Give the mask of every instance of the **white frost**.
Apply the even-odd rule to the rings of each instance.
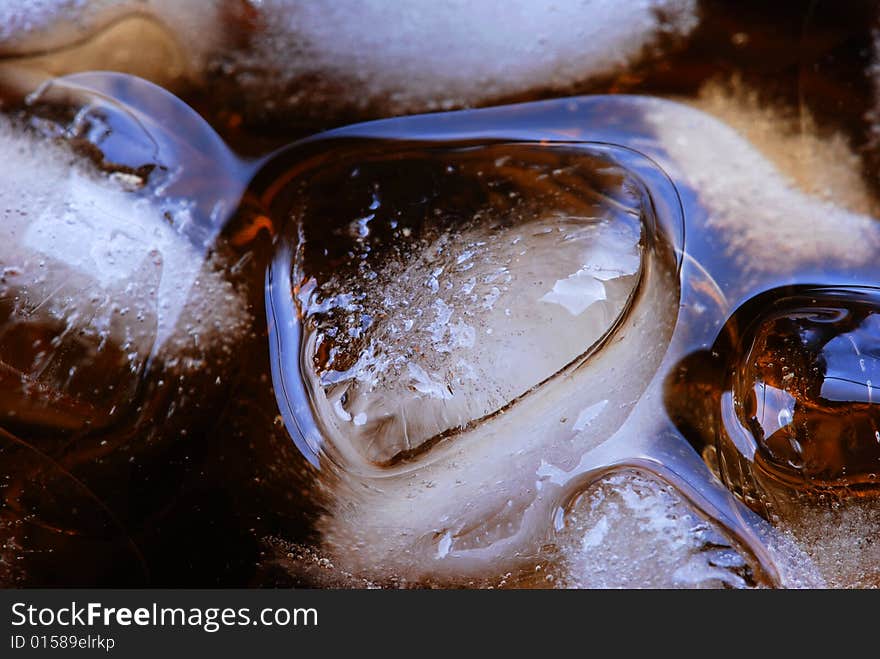
[[[636,60],[664,34],[682,38],[697,26],[695,0],[644,0],[640,2],[618,2],[611,0],[562,0],[550,3],[521,0],[471,2],[464,0],[400,0],[396,2],[348,0],[302,2],[298,0],[262,0],[254,5],[266,20],[252,50],[241,54],[239,62],[250,71],[271,68],[281,80],[292,81],[308,76],[330,76],[352,86],[350,95],[366,105],[377,102],[390,103],[395,109],[441,109],[477,103],[538,88],[563,88],[594,76],[611,73]]]
[[[480,104],[538,89],[565,89],[592,78],[615,74],[661,46],[668,38],[684,39],[698,24],[696,0],[641,0],[633,3],[610,0],[559,0],[552,2],[485,0],[475,3],[464,0],[251,0],[246,45],[237,49],[229,45],[241,42],[240,28],[226,15],[239,3],[213,0],[195,3],[161,0],[8,0],[0,3],[0,54],[38,53],[83,42],[86,37],[128,16],[147,15],[168,34],[145,36],[143,30],[133,30],[127,42],[108,42],[86,59],[55,57],[52,64],[55,73],[75,73],[85,62],[149,76],[161,84],[182,74],[197,79],[213,67],[222,66],[226,80],[240,86],[241,96],[268,109],[295,108],[303,104],[334,111],[348,105],[375,111],[379,106],[385,114]],[[152,66],[139,52],[167,51],[169,59]],[[122,43],[127,50],[124,57],[116,57]]]

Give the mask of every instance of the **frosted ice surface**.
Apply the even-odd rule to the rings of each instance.
[[[235,80],[249,101],[269,110],[299,107],[383,111],[387,113],[450,108],[493,101],[534,90],[565,89],[590,78],[615,74],[645,55],[665,37],[685,37],[697,25],[696,0],[642,0],[622,3],[611,0],[562,0],[553,3],[491,0],[476,3],[459,0],[345,1],[251,0],[249,13],[238,0],[213,0],[196,4],[158,0],[10,0],[0,4],[0,54],[34,54],[71,45],[126,16],[147,16],[166,31],[184,62],[161,60],[195,78],[207,72]],[[115,53],[125,42],[106,42],[104,60],[121,71],[134,71],[160,82],[168,73],[140,62],[137,49],[120,59]],[[62,74],[79,70],[76,58],[52,62],[53,73]],[[128,38],[155,41],[156,48],[168,48],[158,35],[135,30]],[[243,33],[229,17],[249,14]],[[145,42],[141,51],[143,59],[154,56]]]
[[[872,82],[873,92],[873,106],[866,114],[866,118],[870,123],[870,137],[869,146],[876,151],[880,145],[880,31],[875,28],[873,32],[872,55],[872,61],[867,70]]]
[[[820,507],[812,506],[800,506],[781,527],[790,532],[806,554],[810,556],[818,573],[823,577],[828,587],[843,588],[880,588],[880,544],[877,540],[880,529],[880,510],[875,499],[849,499]]]
[[[336,88],[348,88],[350,96],[363,106],[389,104],[396,110],[443,109],[497,99],[534,89],[564,88],[594,76],[614,73],[639,57],[663,35],[685,36],[697,25],[696,4],[693,0],[642,0],[638,2],[617,2],[613,0],[565,0],[549,3],[525,0],[470,2],[459,0],[386,2],[261,0],[251,3],[263,18],[252,51],[245,51],[234,63],[249,75],[270,68],[285,83],[320,75],[328,95]]]
[[[809,136],[805,137],[821,155],[811,159],[785,157],[795,141],[788,137],[785,125],[769,114],[757,115],[753,107],[731,95],[725,103],[724,117],[735,121],[736,127],[722,122],[703,112],[689,111],[663,103],[654,103],[648,117],[664,147],[671,157],[664,165],[675,179],[684,181],[698,192],[700,200],[709,210],[708,226],[716,231],[727,252],[747,276],[757,272],[789,272],[805,265],[827,262],[865,264],[872,262],[880,245],[880,233],[864,199],[869,196],[858,189],[864,187],[858,176],[843,178],[836,173],[843,154],[834,144]],[[831,200],[803,188],[824,181],[839,181],[839,186]],[[752,144],[745,136],[747,129],[762,123],[768,126],[757,135],[761,139]],[[851,201],[857,213],[838,202],[838,198]],[[709,102],[710,109],[718,109],[718,102]],[[853,157],[850,152],[847,167],[851,166]]]
[[[17,373],[19,385],[61,395],[81,395],[111,411],[116,389],[126,405],[132,401],[124,395],[153,358],[179,374],[212,368],[209,357],[220,360],[229,353],[247,325],[248,312],[238,291],[177,232],[152,197],[131,194],[115,176],[97,173],[67,148],[25,134],[4,120],[0,125],[0,331],[5,353],[0,356],[0,382]],[[105,372],[97,386],[93,373]]]
[[[756,586],[751,559],[732,542],[721,528],[701,516],[673,487],[645,474],[622,472],[605,477],[581,495],[569,511],[555,540],[556,558],[544,571],[556,586],[576,588],[743,588]]]
[[[693,103],[699,109],[721,120],[748,141],[754,149],[770,161],[791,184],[811,196],[826,201],[831,201],[852,213],[877,215],[879,210],[873,194],[862,175],[863,167],[862,154],[851,145],[848,137],[842,133],[828,131],[828,127],[819,125],[806,107],[795,109],[782,104],[774,104],[760,97],[756,91],[736,77],[725,83],[712,81],[703,85]]]

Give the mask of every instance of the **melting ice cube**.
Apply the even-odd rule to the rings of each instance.
[[[66,147],[27,134],[6,120],[0,123],[0,264],[0,414],[5,422],[69,429],[99,428],[142,403],[135,394],[149,364],[159,364],[176,373],[211,372],[223,361],[246,326],[248,314],[239,292],[219,274],[213,257],[207,261],[167,220],[165,212],[148,197],[132,194],[112,175],[100,173]]]
[[[642,197],[625,171],[575,148],[552,150],[530,145],[414,154],[388,164],[359,163],[355,170],[335,168],[306,183],[294,219],[301,231],[300,258],[291,274],[300,284],[298,299],[306,325],[302,359],[319,423],[333,443],[332,449],[374,464],[389,464],[412,456],[488,416],[495,415],[590,351],[624,311],[637,285],[642,253]],[[369,235],[357,229],[358,217],[371,216]],[[331,196],[318,196],[333,185],[341,191]]]
[[[259,113],[302,112],[329,114],[385,115],[477,104],[547,88],[565,89],[592,78],[614,74],[665,46],[690,34],[698,22],[695,0],[650,0],[616,4],[601,0],[564,0],[551,3],[494,0],[475,3],[452,0],[430,3],[417,0],[355,2],[286,0],[217,0],[195,4],[160,0],[44,0],[10,0],[0,5],[0,55],[34,55],[30,64],[58,75],[98,68],[135,73],[165,85],[183,80],[210,82],[213,94],[229,92],[235,106]]]
[[[744,588],[764,585],[760,567],[752,556],[729,538],[724,530],[695,511],[683,496],[671,486],[645,474],[621,472],[603,478],[575,500],[561,517],[560,529],[554,539],[555,554],[544,571],[556,587],[591,588]]]

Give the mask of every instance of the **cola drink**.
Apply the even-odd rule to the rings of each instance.
[[[4,585],[299,585],[341,587],[868,587],[880,582],[869,538],[877,528],[880,442],[877,299],[877,61],[872,3],[742,3],[659,0],[627,8],[574,2],[504,20],[477,42],[462,25],[487,20],[483,10],[442,6],[406,23],[382,3],[227,2],[198,13],[172,3],[99,3],[80,9],[10,3],[0,36],[0,210],[0,451],[3,455],[0,579]]]

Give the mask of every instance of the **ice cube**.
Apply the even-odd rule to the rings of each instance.
[[[168,208],[147,196],[131,193],[114,175],[100,172],[65,145],[30,135],[6,119],[0,122],[0,236],[0,347],[3,422],[66,429],[101,428],[143,403],[135,394],[150,364],[180,375],[218,373],[248,324],[249,315],[240,292],[219,272],[219,256],[205,257],[168,221]]]
[[[550,89],[566,89],[589,80],[614,74],[689,34],[698,24],[695,0],[652,0],[619,4],[605,0],[568,0],[553,3],[445,0],[429,4],[416,0],[397,2],[310,2],[301,0],[211,1],[195,5],[167,0],[103,0],[92,4],[75,0],[10,0],[0,8],[0,54],[33,56],[23,63],[58,75],[98,68],[134,73],[166,85],[184,80],[210,86],[214,94],[228,94],[234,106],[256,115],[308,113],[322,117],[347,115],[374,116],[462,107]]]
[[[716,438],[720,476],[755,509],[783,525],[800,516],[801,509],[808,503],[849,500],[877,491],[880,453],[880,413],[875,402],[877,373],[877,291],[871,287],[801,287],[768,292],[738,312],[727,326],[734,329],[744,316],[750,319],[747,331],[736,331],[737,347],[726,362],[730,375],[718,379],[725,382],[713,416],[717,417]]]
[[[435,329],[448,332],[458,311],[443,287],[453,268],[461,268],[449,289],[462,296],[477,294],[482,313],[489,313],[505,294],[496,276],[481,281],[470,241],[451,241],[448,260],[423,257],[437,236],[423,236],[406,215],[370,218],[368,234],[360,230],[377,195],[382,206],[385,181],[393,181],[408,192],[392,211],[436,203],[452,209],[509,162],[501,151],[479,169],[476,186],[456,184],[454,194],[434,194],[434,182],[448,171],[413,184],[400,141],[411,134],[465,144],[471,154],[488,147],[474,145],[481,139],[507,141],[496,149],[521,148],[509,143],[518,139],[548,140],[547,160],[526,175],[513,177],[525,190],[519,197],[543,199],[538,207],[556,210],[574,202],[562,195],[549,204],[539,193],[554,170],[555,139],[580,139],[631,146],[617,163],[646,186],[657,211],[654,223],[641,204],[642,244],[651,244],[649,225],[662,230],[655,248],[676,240],[676,201],[684,202],[688,216],[688,259],[681,272],[690,287],[709,282],[702,292],[714,296],[711,309],[694,302],[692,289],[679,308],[675,266],[651,249],[641,249],[639,293],[607,340],[563,376],[551,377],[502,410],[459,429],[440,418],[451,429],[392,460],[376,461],[356,450],[333,454],[335,447],[356,445],[313,425],[315,396],[297,394],[292,367],[276,367],[291,376],[276,380],[291,434],[319,456],[324,439],[332,502],[320,523],[323,551],[348,572],[380,583],[392,573],[410,581],[467,582],[487,574],[490,566],[508,566],[513,573],[536,556],[548,523],[548,510],[609,466],[654,461],[683,480],[674,485],[730,530],[732,542],[760,556],[773,584],[798,585],[821,583],[805,554],[731,499],[663,414],[663,382],[673,364],[659,366],[663,353],[705,345],[705,337],[694,337],[690,320],[705,314],[701,329],[714,338],[729,303],[792,272],[826,272],[822,244],[837,222],[858,227],[855,239],[847,231],[828,260],[852,278],[871,271],[864,243],[876,242],[877,232],[870,219],[807,194],[734,130],[697,110],[657,99],[600,97],[542,103],[440,117],[414,117],[337,131],[331,137],[351,140],[331,157],[309,161],[329,176],[321,186],[309,168],[278,194],[278,213],[315,218],[312,227],[349,237],[337,249],[317,230],[289,237],[273,267],[293,271],[293,293],[306,301],[326,282],[356,272],[385,289],[384,268],[415,256],[422,287],[432,304],[422,305],[416,294],[401,295],[406,304],[429,313],[422,352],[433,345]],[[372,304],[365,315],[349,306],[363,303],[342,287],[314,299],[316,313],[335,298],[351,320],[328,323],[326,349],[306,346],[318,360],[303,360],[284,345],[285,326],[296,328],[295,316],[278,316],[279,354],[307,372],[339,360],[338,374],[356,368],[369,333],[383,322]],[[545,282],[535,308],[555,309],[570,323],[605,303],[596,285],[633,257],[624,248],[601,251],[614,256],[533,280]],[[763,253],[778,232],[791,233],[804,249],[776,249],[779,258],[757,263],[746,278],[733,277],[743,256],[733,245]],[[455,394],[422,362],[416,392],[444,406]],[[493,209],[516,208],[517,190],[489,186]],[[271,275],[269,300],[277,311],[289,295]],[[358,182],[365,172],[383,171],[379,188]],[[746,231],[738,233],[735,209],[754,215],[742,218]],[[295,265],[320,263],[329,264],[323,274]],[[585,271],[596,273],[589,287],[576,286]],[[600,546],[601,520],[586,544]],[[480,215],[492,231],[500,212]],[[680,314],[673,343],[669,343],[673,311]],[[669,172],[680,185],[681,196],[667,188]],[[340,335],[358,350],[335,350]],[[721,159],[710,147],[721,142],[729,147]],[[347,395],[337,401],[353,420]],[[794,231],[801,219],[817,231]],[[322,387],[338,384],[327,369]],[[404,332],[416,329],[415,319],[400,325]],[[688,141],[694,132],[703,136],[697,146]],[[391,286],[405,284],[400,269]],[[344,142],[326,140],[328,151]],[[597,187],[574,186],[588,194]],[[354,158],[361,148],[370,157]],[[333,196],[330,206],[317,200]],[[464,363],[479,363],[480,354]]]
[[[819,277],[827,278],[829,270],[839,274],[844,281],[851,275],[849,269],[870,267],[880,243],[871,196],[857,173],[858,159],[837,137],[829,138],[795,132],[773,112],[761,111],[738,95],[713,96],[719,92],[710,89],[708,98],[699,104],[719,113],[728,124],[700,111],[688,111],[656,99],[646,100],[648,119],[665,153],[661,163],[680,185],[693,189],[704,207],[706,228],[712,236],[710,243],[720,244],[738,272],[736,279],[722,273],[721,255],[708,250],[704,257],[694,244],[695,257],[719,271],[715,279],[723,282],[731,303],[750,297],[746,291],[760,277],[791,273],[812,266]],[[797,142],[806,142],[816,153],[811,157],[792,157]],[[833,196],[822,193],[832,183]]]
[[[286,426],[302,451],[322,468],[319,479],[331,496],[327,514],[321,518],[322,552],[342,571],[373,582],[477,583],[497,570],[518,569],[546,534],[553,508],[583,476],[578,461],[618,432],[646,390],[665,351],[677,302],[676,257],[664,227],[677,226],[675,193],[649,160],[637,153],[593,144],[473,143],[407,147],[401,140],[361,140],[333,152],[343,141],[327,140],[328,153],[273,190],[269,212],[290,219],[278,242],[267,288],[275,390]],[[642,417],[629,427],[633,437],[649,440],[655,418]],[[591,284],[570,288],[572,278]]]
[[[664,38],[681,38],[697,27],[696,3],[691,0],[653,0],[635,3],[617,3],[598,0],[539,3],[526,1],[477,3],[448,0],[428,4],[415,0],[400,2],[301,2],[297,0],[265,0],[254,4],[257,29],[248,48],[228,58],[229,69],[246,91],[282,107],[339,108],[382,114],[445,109],[490,102],[535,90],[564,89],[598,76],[614,74],[642,57]]]
[[[880,588],[880,547],[876,541],[877,535],[880,531],[880,512],[875,498],[865,498],[821,503],[805,503],[790,513],[783,526],[811,559],[816,569],[830,588]]]
[[[331,443],[330,450],[381,465],[411,458],[437,442],[497,413],[589,352],[620,317],[632,297],[641,270],[643,201],[638,187],[624,170],[573,149],[553,149],[546,164],[540,147],[508,146],[461,154],[450,152],[431,157],[415,154],[394,165],[407,173],[399,182],[388,178],[388,165],[358,164],[355,179],[335,168],[345,193],[318,199],[333,182],[327,173],[304,185],[301,194],[306,211],[293,219],[300,225],[302,258],[292,274],[300,284],[298,300],[306,326],[302,362],[312,365],[306,376],[320,426]],[[370,234],[349,230],[349,222],[369,211]]]
[[[542,571],[547,585],[572,588],[749,588],[768,584],[755,557],[727,536],[726,531],[697,512],[675,488],[645,473],[623,471],[604,477],[575,499],[564,512],[560,510],[559,529],[553,541],[554,548]]]

